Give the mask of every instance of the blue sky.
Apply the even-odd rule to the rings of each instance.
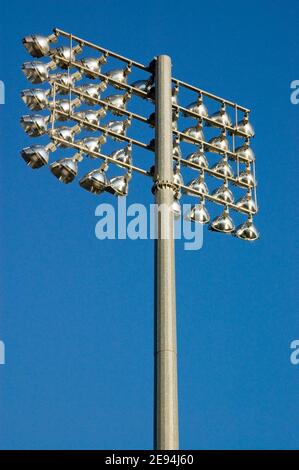
[[[297,271],[298,215],[297,200],[299,107],[290,103],[290,82],[298,78],[298,1],[252,1],[243,5],[236,1],[210,3],[192,0],[187,3],[120,1],[83,2],[29,1],[23,5],[13,0],[1,7],[0,79],[6,84],[6,105],[0,107],[1,149],[1,300],[0,337],[6,344],[6,366],[0,366],[0,447],[8,449],[148,449],[152,447],[153,364],[153,243],[149,241],[112,240],[98,241],[94,234],[96,205],[102,201],[112,202],[110,195],[97,199],[74,185],[63,186],[46,170],[34,171],[27,169],[18,152],[31,141],[19,127],[19,117],[27,112],[19,97],[20,90],[29,86],[21,72],[21,64],[29,59],[20,41],[24,35],[34,33],[48,34],[56,26],[144,63],[161,53],[172,55],[174,76],[254,109],[251,118],[257,132],[253,147],[257,157],[258,196],[260,211],[256,221],[262,238],[253,245],[205,230],[203,250],[185,252],[181,241],[177,243],[176,256],[179,369],[180,443],[184,449],[298,449],[299,436],[298,417],[299,366],[290,365],[290,341],[299,339]],[[137,176],[132,182],[128,202],[151,203],[150,183]]]

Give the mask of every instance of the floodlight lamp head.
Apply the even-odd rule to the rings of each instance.
[[[58,180],[65,184],[72,182],[77,175],[78,171],[78,161],[82,160],[81,154],[77,152],[73,157],[69,158],[65,158],[55,162],[51,164],[50,169],[51,171]]]
[[[54,144],[51,143],[46,146],[39,145],[35,145],[25,148],[21,151],[21,155],[25,162],[29,166],[33,169],[37,169],[48,164],[49,158],[49,153],[50,151],[54,152],[56,148]]]
[[[88,173],[82,178],[81,179],[79,183],[82,188],[94,194],[101,194],[108,187],[109,183],[105,172],[107,168],[104,164],[101,167],[92,171]]]
[[[75,85],[76,81],[78,81],[82,79],[82,74],[78,71],[74,72],[76,73],[70,74],[66,73],[58,74],[53,74],[49,77],[49,81],[59,94],[64,95],[69,94],[70,92],[69,88],[73,88]]]
[[[26,89],[21,92],[21,96],[23,101],[28,108],[33,111],[43,110],[43,109],[47,108],[49,104],[48,97],[50,93],[51,90],[37,89]]]
[[[257,183],[255,179],[253,174],[251,172],[250,164],[247,164],[246,169],[239,174],[238,181],[241,183],[245,184],[250,187],[253,187],[257,185]]]
[[[129,181],[131,178],[131,172],[129,172],[124,175],[114,177],[110,179],[110,181],[109,185],[106,189],[106,191],[115,196],[123,197],[127,196],[128,192]]]
[[[191,142],[192,144],[193,140],[192,139],[199,141],[203,141],[205,140],[204,135],[202,129],[202,123],[200,120],[197,125],[193,127],[188,128],[183,131],[184,136],[182,136],[182,140],[186,142]],[[187,138],[191,136],[191,140]]]
[[[87,78],[91,79],[95,79],[101,71],[101,68],[102,64],[106,62],[106,58],[103,54],[100,58],[89,57],[81,59],[80,63],[82,66],[82,72]]]
[[[191,103],[187,106],[186,107],[187,110],[198,115],[199,116],[203,118],[206,117],[208,117],[208,112],[207,108],[203,103],[202,95],[200,94],[199,93],[197,101]],[[183,112],[184,117],[190,117],[190,115],[187,111]]]
[[[217,202],[219,201],[220,204],[226,203],[229,204],[233,204],[234,202],[234,197],[232,192],[228,187],[228,185],[226,181],[224,184],[215,190],[214,190],[212,194],[218,201],[214,201]]]
[[[84,152],[82,149],[82,152],[91,158],[97,158],[92,154],[100,152],[101,146],[103,144],[106,142],[106,138],[103,136],[99,137],[101,138],[90,137],[86,137],[83,139],[78,141],[78,145],[82,146],[84,148]]]
[[[234,174],[233,173],[232,167],[229,165],[228,160],[226,154],[220,161],[213,166],[212,166],[211,170],[212,170],[217,173],[217,175],[213,175],[217,178],[233,178]]]
[[[230,216],[229,217],[229,212],[227,208],[225,208],[222,214],[214,219],[211,223],[209,227],[210,230],[218,232],[226,233],[228,234],[233,232],[235,228],[232,220]]]
[[[50,116],[44,116],[36,114],[32,115],[25,115],[21,117],[21,124],[24,130],[29,136],[34,137],[38,137],[43,135],[47,133]]]
[[[208,151],[213,153],[217,153],[221,152],[224,153],[228,151],[229,151],[229,143],[226,137],[226,133],[224,129],[219,136],[214,137],[208,141],[210,145],[207,146]]]
[[[75,61],[76,57],[76,54],[80,53],[82,50],[81,46],[78,45],[73,48],[65,46],[59,47],[56,48],[51,51],[51,56],[56,64],[61,68],[64,69],[68,69],[70,65],[71,62]]]
[[[112,132],[121,136],[125,136],[127,128],[129,127],[131,123],[131,119],[126,119],[128,120],[120,121],[109,121],[105,126],[105,127],[108,132]],[[115,135],[111,135],[111,138],[116,141],[120,141],[123,140],[119,138]]]
[[[194,179],[188,184],[186,190],[185,188],[185,193],[191,196],[193,196],[198,195],[193,192],[194,190],[198,193],[200,193],[200,197],[202,197],[207,194],[209,194],[209,190],[207,185],[204,180],[204,175],[200,173],[198,177]]]
[[[190,211],[186,214],[186,220],[189,220],[195,222],[195,223],[206,224],[210,222],[210,216],[204,204],[204,200],[198,204],[192,206]]]
[[[129,98],[129,94],[117,94],[115,95],[110,95],[104,98],[104,100],[107,104],[112,106],[118,109],[109,108],[111,109],[109,109],[111,113],[117,116],[121,116],[124,114],[118,111],[121,110],[125,110],[126,108],[126,103]]]
[[[132,161],[132,145],[130,144],[124,148],[119,149],[115,151],[110,154],[110,158],[111,158],[117,162],[122,163],[124,163],[128,165],[131,165]],[[121,165],[117,165],[121,167],[123,166]]]
[[[250,122],[249,123],[249,118],[248,113],[245,113],[243,119],[237,123],[237,132],[242,132],[246,134],[250,137],[254,137],[255,133],[254,129]]]
[[[259,239],[259,233],[255,226],[254,227],[252,216],[249,216],[247,221],[243,224],[238,227],[237,228],[235,232],[235,236],[240,239],[248,241],[255,241]]]
[[[129,72],[130,74],[131,68],[127,67],[123,69],[117,69],[111,70],[106,73],[106,76],[110,79],[119,83],[111,83],[111,87],[112,86],[117,89],[121,89],[122,88],[121,84],[127,84],[127,79]]]
[[[256,203],[255,202],[252,197],[251,191],[249,190],[246,194],[246,195],[241,198],[236,202],[236,206],[242,209],[244,209],[251,212],[252,213],[256,213],[257,211]]]
[[[37,61],[33,61],[35,62],[25,62],[22,66],[22,70],[24,74],[29,81],[34,84],[39,84],[49,80],[50,76],[49,71],[52,69],[56,68],[56,66],[55,62],[53,62],[45,63]]]
[[[242,159],[248,162],[254,162],[255,160],[255,155],[251,147],[250,148],[250,143],[249,139],[246,139],[244,144],[236,148],[235,152],[238,158]]]
[[[50,44],[56,41],[58,37],[54,34],[48,36],[38,35],[33,35],[25,36],[22,41],[24,46],[32,57],[38,58],[49,55],[50,51]]]
[[[223,103],[219,111],[216,112],[212,114],[209,119],[213,122],[208,122],[207,126],[209,127],[213,126],[215,127],[228,126],[232,126],[232,122],[230,117],[226,111],[226,107],[224,103]]]

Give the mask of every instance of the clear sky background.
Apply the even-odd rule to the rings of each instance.
[[[253,109],[252,120],[257,133],[253,146],[257,159],[258,192],[260,211],[256,221],[262,238],[252,245],[227,236],[204,231],[204,245],[201,251],[184,251],[182,241],[176,245],[179,372],[180,442],[184,449],[298,449],[299,435],[299,367],[290,363],[290,342],[299,338],[298,309],[298,137],[299,107],[290,103],[290,82],[298,78],[298,27],[299,7],[297,1],[254,0],[243,5],[238,1],[188,2],[152,1],[148,3],[137,1],[28,1],[23,4],[12,0],[1,6],[1,57],[0,78],[6,84],[6,105],[0,107],[1,139],[1,298],[0,338],[6,343],[6,365],[0,367],[0,447],[8,449],[150,449],[152,444],[153,370],[153,241],[98,241],[94,234],[96,204],[114,200],[108,195],[96,198],[74,185],[63,186],[45,168],[38,171],[27,169],[18,151],[31,143],[19,125],[19,117],[27,112],[20,99],[20,91],[29,86],[21,71],[21,64],[29,58],[20,41],[24,35],[34,33],[48,34],[56,26],[147,64],[156,54],[166,53],[172,56],[175,76]],[[150,182],[136,176],[132,182],[128,202],[151,203]]]

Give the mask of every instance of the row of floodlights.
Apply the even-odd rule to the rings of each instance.
[[[105,109],[81,111],[70,114],[71,108],[78,104],[78,99],[72,101],[68,100],[60,100],[55,103],[55,118],[60,121],[64,121],[72,119],[80,121],[81,127],[75,129],[81,130],[81,128],[91,131],[96,129],[100,124],[100,119],[106,115]],[[25,115],[21,118],[21,123],[26,133],[32,137],[36,137],[41,136],[49,132],[48,126],[51,119],[51,115],[45,116],[39,114]],[[113,120],[102,126],[104,131],[113,132],[116,136],[111,135],[115,140],[119,140],[117,136],[126,136],[126,133],[132,122],[131,116],[124,120]],[[206,150],[213,153],[223,153],[230,152],[230,146],[224,129],[219,136],[214,137],[207,142]],[[190,143],[196,141],[205,142],[203,133],[200,124],[195,127],[186,128],[181,135],[181,140]],[[237,159],[243,160],[249,162],[255,162],[255,157],[248,138],[245,142],[234,150]],[[22,91],[24,101],[27,101],[27,96]],[[70,132],[67,127],[64,127],[66,135]]]
[[[36,62],[26,62],[23,66],[23,71],[27,78],[33,83],[42,83],[46,81],[54,82],[63,86],[57,88],[57,92],[62,93],[68,93],[67,89],[62,87],[74,87],[75,81],[82,79],[82,74],[93,80],[101,70],[101,66],[106,60],[105,54],[98,58],[90,58],[81,59],[79,63],[80,71],[73,74],[60,74],[50,75],[49,71],[56,68],[58,66],[67,70],[70,61],[74,60],[76,54],[82,51],[81,45],[73,48],[63,46],[51,50],[49,45],[51,41],[55,40],[56,36],[52,35],[48,37],[40,36],[27,36],[22,40],[29,53],[35,57],[40,57],[46,55],[50,55],[54,58],[50,63]],[[220,110],[209,116],[206,106],[203,104],[202,95],[199,94],[197,101],[190,104],[185,108],[195,114],[200,118],[209,118],[207,126],[226,127],[233,127],[232,121],[226,110],[225,104],[222,105]],[[112,85],[116,88],[122,88],[122,85],[127,84],[127,77],[131,70],[130,64],[123,69],[112,70],[105,73],[105,77],[112,80]],[[154,88],[153,77],[146,80],[138,80],[131,84],[132,90],[145,92],[150,99],[154,99]],[[245,134],[249,137],[254,137],[254,131],[249,121],[248,113],[245,113],[243,119],[237,123],[235,133]],[[91,98],[99,98],[99,92],[107,87],[107,83],[104,82],[97,86],[90,85],[79,87],[83,92],[87,92]],[[178,87],[173,87],[173,104],[177,105],[177,99]],[[183,114],[190,117],[186,110]],[[125,107],[125,99],[121,106]],[[45,96],[42,101],[46,102]],[[153,122],[154,116],[151,117]]]
[[[258,211],[250,189],[248,189],[247,193],[235,203],[233,194],[226,181],[211,193],[215,202],[223,205],[234,204],[237,208],[254,213]],[[51,170],[59,180],[65,183],[70,183],[76,177],[78,170],[78,162],[82,159],[83,152],[79,151],[75,156],[57,161],[51,164]],[[21,154],[27,165],[34,169],[47,165],[49,160],[49,151],[56,151],[56,146],[51,143],[46,146],[36,145],[23,149]],[[204,173],[199,173],[198,177],[192,180],[184,189],[184,193],[189,195],[194,196],[194,191],[201,194],[203,198],[210,193],[204,178]],[[132,166],[132,147],[129,145],[124,148],[115,151],[108,155],[109,160],[114,162],[120,166]],[[174,171],[174,182],[178,188],[185,185],[180,170],[180,166],[176,165]],[[122,195],[127,195],[127,184],[129,180],[126,176],[124,180],[126,190]],[[88,175],[97,175],[99,174],[99,170],[95,170]],[[96,192],[96,186],[89,189],[92,192]],[[121,179],[117,179],[117,186],[121,181]],[[180,191],[177,191],[177,197],[180,197]],[[86,144],[93,145],[89,140]],[[82,181],[87,181],[85,176]],[[90,179],[94,181],[94,176]],[[97,147],[100,144],[96,143]]]
[[[108,169],[108,163],[104,162],[99,168],[91,171],[81,178],[79,183],[81,187],[90,192],[96,194],[100,194],[105,191],[116,196],[126,196],[128,193],[128,186],[132,173],[130,169],[123,175],[108,178],[106,172]],[[252,215],[249,215],[248,220],[236,228],[230,216],[228,207],[225,207],[224,212],[210,223],[209,228],[214,231],[233,234],[239,238],[252,241],[257,239],[259,235],[253,223]],[[205,195],[209,193],[201,175],[198,178],[192,181],[184,192],[187,194],[194,195],[188,188],[202,192],[202,197],[200,203],[192,206],[190,211],[186,214],[186,218],[196,223],[207,224],[210,222],[210,217],[205,205]],[[82,159],[82,153],[78,152],[72,157],[62,159],[51,164],[50,167],[51,172],[62,182],[66,184],[72,182],[77,175],[78,171],[78,164]],[[45,147],[37,145],[23,149],[21,155],[28,165],[35,169],[47,164],[49,157],[49,151],[54,151],[57,147],[52,143]],[[109,157],[119,163],[131,164],[131,145],[112,153]],[[243,208],[254,211],[255,205],[249,193],[237,202],[237,207]],[[220,205],[229,202],[230,190],[225,186],[218,189],[217,194]],[[179,202],[180,192],[178,189],[172,208],[175,218],[181,217],[181,206]],[[180,186],[183,182],[182,177],[179,171],[179,167],[176,167],[174,174],[174,183]]]
[[[75,135],[81,132],[82,128],[78,123],[72,127],[63,126],[57,127],[48,131],[46,126],[44,116],[28,115],[21,118],[21,123],[24,129],[29,136],[34,137],[40,136],[47,133],[53,138],[60,139],[66,143],[60,145],[64,147],[75,142]],[[236,178],[229,162],[226,153],[220,160],[210,168],[213,177],[223,179],[235,179],[236,184],[240,184],[251,188],[256,186],[256,180],[251,172],[250,159],[248,159],[245,170],[241,171]],[[111,136],[115,141],[122,141],[121,136],[124,136],[126,129],[130,124],[129,120],[124,121],[111,121],[102,128],[113,133]],[[102,144],[106,142],[106,137],[102,135],[99,137],[86,137],[76,142],[86,149],[86,154],[94,152],[99,152]],[[194,164],[205,170],[209,168],[208,162],[202,145],[197,150],[189,155],[186,160],[192,164]],[[178,144],[174,144],[174,154],[178,159],[182,158],[182,154]],[[247,147],[244,152],[250,150]]]

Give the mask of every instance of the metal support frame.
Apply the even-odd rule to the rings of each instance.
[[[54,38],[61,36],[69,40],[72,51],[74,41],[81,47],[86,46],[104,54],[105,58],[113,58],[125,63],[127,67],[134,67],[151,75],[155,80],[154,92],[141,90],[127,83],[122,83],[101,72],[93,72],[93,78],[104,84],[151,101],[155,104],[155,140],[145,143],[125,135],[119,135],[102,125],[89,123],[71,110],[67,113],[56,108],[56,95],[61,90],[68,92],[70,102],[73,94],[82,101],[87,98],[107,111],[153,126],[151,119],[125,109],[121,109],[100,98],[92,98],[78,87],[69,86],[49,80],[53,91],[51,105],[51,118],[52,126],[47,133],[57,147],[62,146],[75,149],[79,153],[86,154],[110,164],[115,164],[131,172],[134,171],[154,179],[154,189],[157,214],[157,237],[155,241],[155,278],[154,375],[155,379],[154,436],[154,447],[158,450],[175,450],[179,448],[178,413],[176,313],[175,259],[174,218],[171,208],[174,201],[174,195],[180,190],[195,197],[202,198],[251,217],[255,212],[231,203],[227,203],[210,194],[204,194],[183,184],[174,183],[174,162],[241,187],[254,190],[256,203],[256,183],[253,188],[247,184],[239,181],[239,163],[251,164],[250,160],[236,153],[235,144],[235,137],[247,138],[251,137],[238,129],[238,111],[249,114],[249,109],[182,81],[172,77],[171,70],[171,59],[166,55],[160,55],[147,66],[87,41],[57,28],[54,31]],[[222,151],[217,146],[190,136],[172,127],[173,111],[213,126],[213,120],[207,116],[202,116],[172,101],[173,88],[188,90],[233,108],[235,112],[235,126],[225,125],[217,126],[232,136],[233,142],[232,150]],[[99,131],[104,138],[109,137],[155,153],[155,168],[146,170],[130,163],[117,162],[110,156],[97,151],[91,151],[79,141],[70,142],[56,135],[54,126],[56,115],[75,122],[83,127],[88,125],[91,130]],[[226,156],[237,163],[238,175],[234,177],[225,177],[211,168],[202,167],[178,155],[173,154],[173,141],[174,136],[178,145],[182,141],[202,148],[207,151]],[[55,66],[55,60],[63,64],[69,76],[71,68],[76,68],[83,75],[90,72],[88,68],[71,56],[69,60],[54,53],[49,55],[52,60],[51,64]],[[253,161],[253,176],[255,181],[255,167]],[[49,146],[48,151],[54,151]]]

